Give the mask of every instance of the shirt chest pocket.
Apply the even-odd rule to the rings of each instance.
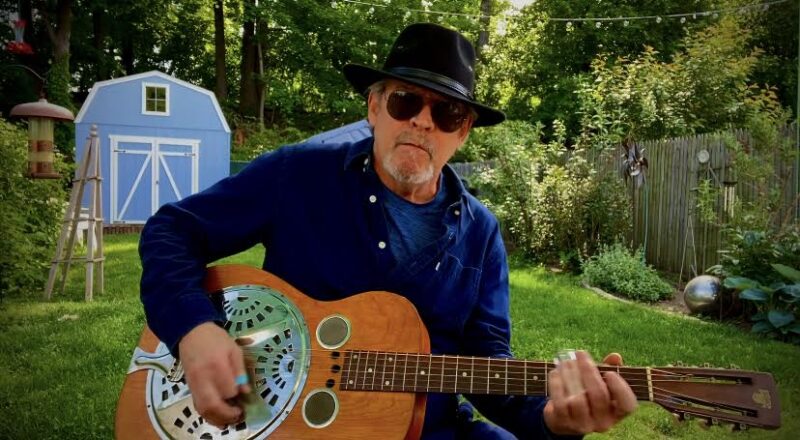
[[[458,258],[446,251],[439,260],[433,262],[412,276],[404,282],[406,295],[414,304],[428,329],[432,339],[444,338],[454,340],[461,335],[466,321],[469,317],[475,304],[479,279],[481,272],[479,268],[464,266]]]

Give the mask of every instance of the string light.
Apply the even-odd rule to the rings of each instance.
[[[687,16],[697,20],[697,15],[718,18],[720,14],[739,13],[751,10],[759,10],[767,11],[770,6],[787,2],[790,0],[773,0],[773,1],[753,3],[748,5],[714,10],[685,13],[621,17],[548,17],[547,21],[578,22],[596,22],[595,27],[602,28],[602,22],[611,22],[622,21],[624,26],[628,26],[631,21],[654,20],[658,23],[662,22],[664,18],[679,18],[681,23],[685,23]],[[423,2],[424,9],[405,8],[359,0],[337,0],[341,2],[376,7],[400,9],[406,12],[405,16],[412,12],[423,14],[464,17],[478,20],[491,18],[491,16],[434,10],[430,10],[431,2]],[[331,1],[331,7],[336,8],[338,1]],[[520,9],[512,8],[512,14],[519,13]]]

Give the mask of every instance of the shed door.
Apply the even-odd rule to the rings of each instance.
[[[111,136],[111,223],[143,223],[163,204],[179,200],[198,191],[199,140],[187,139],[122,136]]]

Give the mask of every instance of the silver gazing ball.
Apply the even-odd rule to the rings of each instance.
[[[684,301],[692,313],[699,313],[716,311],[719,307],[719,300],[722,290],[721,282],[717,277],[706,275],[702,275],[694,278],[687,283],[684,290]]]

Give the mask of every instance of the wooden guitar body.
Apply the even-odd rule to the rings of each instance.
[[[341,370],[335,372],[337,364],[341,369],[342,357],[333,358],[334,352],[340,353],[353,347],[363,350],[426,353],[430,351],[428,333],[413,305],[406,298],[387,292],[370,292],[334,302],[316,301],[302,294],[279,278],[258,269],[246,266],[225,266],[209,269],[205,288],[210,292],[217,292],[226,287],[245,284],[271,286],[291,300],[301,311],[311,334],[309,339],[312,356],[305,387],[301,390],[297,402],[286,418],[269,434],[269,438],[286,439],[324,438],[329,439],[415,439],[420,437],[424,415],[426,394],[365,391],[338,392]],[[155,439],[160,438],[148,412],[146,394],[147,375],[153,370],[142,369],[128,374],[119,401],[115,423],[115,436],[119,439]],[[309,392],[321,388],[329,388],[338,398],[338,414],[330,424],[322,428],[315,428],[306,423],[300,408]],[[335,350],[323,348],[314,334],[323,318],[342,314],[349,321],[352,331],[346,343]],[[139,348],[148,353],[154,353],[159,341],[149,329],[145,327],[139,342]],[[209,424],[205,424],[211,434],[207,438],[260,438],[255,432],[239,433],[232,426],[228,434],[218,435]],[[202,429],[195,429],[188,437],[201,438]]]

